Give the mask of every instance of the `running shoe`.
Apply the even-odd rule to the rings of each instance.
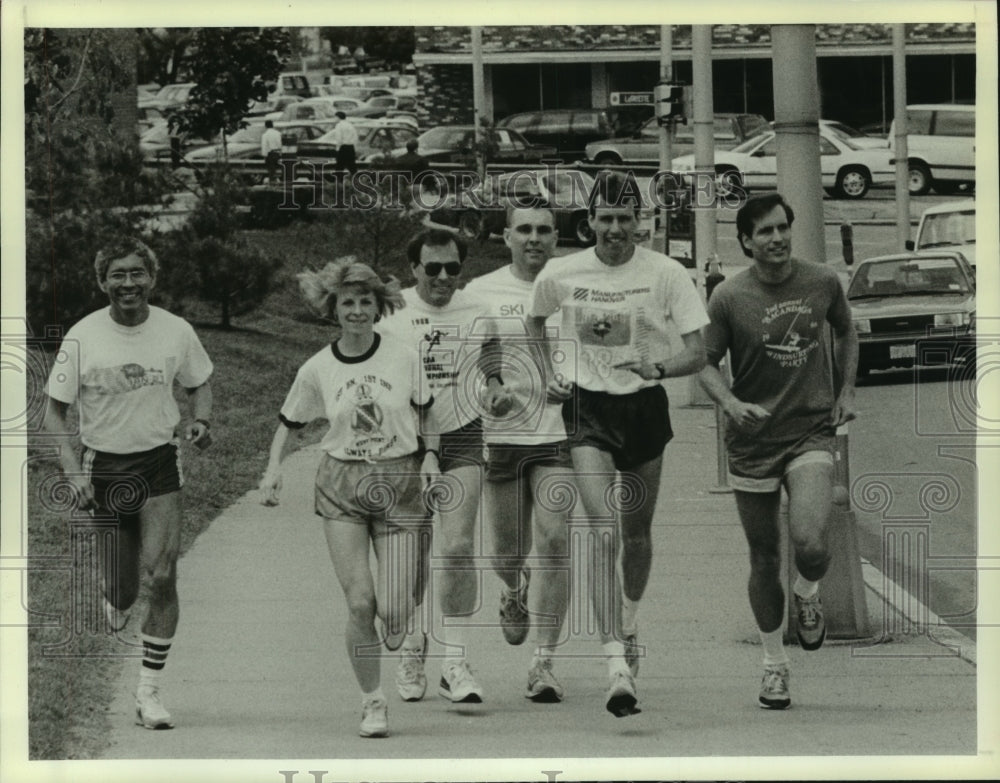
[[[512,645],[521,645],[527,637],[530,627],[530,622],[527,608],[528,600],[528,582],[527,573],[523,571],[519,577],[519,588],[513,593],[505,586],[501,588],[499,615],[501,626],[505,640]]]
[[[387,719],[388,707],[385,698],[370,698],[363,701],[363,716],[359,731],[360,737],[371,738],[388,737],[388,724]]]
[[[607,710],[617,717],[625,717],[642,712],[637,706],[637,697],[634,679],[630,672],[624,671],[617,671],[611,675],[606,704]]]
[[[819,649],[824,642],[826,629],[822,603],[817,593],[811,598],[802,598],[793,592],[797,618],[797,637],[803,650],[812,651]]]
[[[104,609],[107,627],[111,633],[118,633],[124,630],[129,621],[131,613],[129,609],[123,610],[116,608],[105,598],[104,601]]]
[[[625,635],[624,642],[624,657],[626,662],[633,677],[638,676],[639,667],[640,653],[641,649],[637,642],[637,633],[633,633]]]
[[[790,675],[788,663],[765,665],[759,696],[759,703],[762,708],[782,710],[790,706],[790,698],[788,684]]]
[[[463,659],[458,661],[450,661],[446,663],[443,669],[438,691],[440,695],[455,703],[482,703],[482,690],[474,678],[467,662]]]
[[[526,697],[537,703],[557,703],[562,701],[564,692],[562,687],[552,672],[553,662],[551,658],[537,659],[529,671]]]
[[[408,647],[404,644],[400,650],[400,659],[396,675],[397,692],[404,701],[420,701],[426,692],[427,684],[424,668],[424,664],[427,647],[427,634],[420,634],[420,645],[416,647]]]
[[[140,685],[136,693],[136,723],[148,729],[157,730],[172,729],[174,725],[170,715],[161,702],[157,686]]]

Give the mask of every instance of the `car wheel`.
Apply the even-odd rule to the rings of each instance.
[[[485,221],[482,214],[475,210],[466,210],[460,214],[458,227],[460,234],[467,239],[479,239],[483,237],[483,233],[485,229]]]
[[[909,173],[908,177],[909,191],[911,195],[924,195],[928,193],[932,184],[932,179],[930,171],[926,164],[920,161],[910,161],[909,166]]]
[[[719,198],[744,197],[746,192],[743,176],[741,172],[734,168],[716,168],[716,193]]]
[[[593,231],[590,226],[586,212],[581,212],[574,215],[572,224],[573,228],[573,235],[577,244],[583,247],[588,247],[594,244],[595,240],[595,236]]]
[[[871,185],[871,175],[867,170],[861,167],[850,167],[841,170],[838,174],[836,184],[836,191],[840,197],[850,199],[858,199],[865,196]]]
[[[623,162],[620,156],[611,152],[601,152],[595,158],[595,163],[598,165],[621,165]]]

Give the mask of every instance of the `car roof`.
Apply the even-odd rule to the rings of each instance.
[[[934,205],[925,209],[923,215],[932,214],[945,213],[975,210],[975,199],[968,199],[954,202],[950,202]]]
[[[935,257],[948,257],[968,263],[963,254],[958,250],[947,248],[934,248],[927,251],[898,253],[879,256],[864,259],[857,264],[856,268],[862,264],[874,262],[905,261],[922,260]]]

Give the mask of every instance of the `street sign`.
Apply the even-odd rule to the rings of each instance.
[[[613,106],[638,105],[653,105],[653,92],[610,92],[610,104]]]

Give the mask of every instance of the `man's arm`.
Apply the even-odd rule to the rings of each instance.
[[[771,413],[761,406],[756,404],[743,402],[734,395],[718,367],[720,359],[713,359],[710,354],[705,365],[698,374],[699,379],[703,387],[712,399],[735,424],[741,427],[750,427],[769,417]]]
[[[627,369],[633,371],[645,380],[659,380],[672,377],[692,375],[697,373],[706,366],[706,354],[703,337],[699,331],[694,331],[681,335],[684,347],[681,351],[661,362],[654,364],[635,362],[628,362],[615,366],[619,369]]]
[[[839,426],[856,418],[855,399],[855,383],[859,354],[858,336],[851,320],[844,329],[839,333],[834,329],[834,359],[837,370],[841,376],[841,387],[833,408],[832,417],[834,426]]]
[[[69,404],[48,396],[43,422],[43,429],[55,437],[52,441],[58,440],[60,464],[63,472],[69,480],[77,493],[79,508],[85,510],[94,507],[94,493],[92,483],[85,476],[74,447],[69,442],[71,433],[67,424],[67,415]]]
[[[546,316],[527,316],[525,320],[526,328],[534,349],[537,353],[535,360],[543,371],[546,384],[546,398],[549,403],[560,403],[572,397],[572,386],[556,375],[550,359],[550,347],[546,327]]]
[[[204,448],[210,444],[209,431],[212,408],[212,394],[210,385],[208,381],[199,386],[187,389],[193,421],[187,428],[186,439],[192,441],[192,443],[200,448]]]

